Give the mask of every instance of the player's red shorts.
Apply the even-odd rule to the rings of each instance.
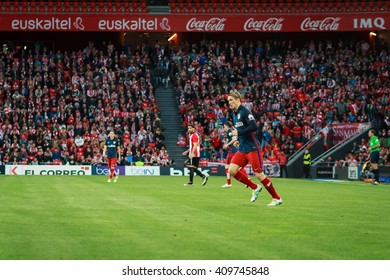
[[[248,153],[243,153],[239,151],[235,153],[235,154],[231,161],[232,164],[235,164],[241,167],[245,167],[248,163],[251,163],[253,171],[256,173],[262,173],[263,171],[263,161],[262,156],[260,150],[255,150],[257,151],[252,151]]]
[[[228,165],[230,164],[233,157],[236,153],[233,153],[229,152],[226,157],[225,164]]]
[[[107,161],[109,169],[114,168],[115,168],[117,160],[117,158],[107,158]]]

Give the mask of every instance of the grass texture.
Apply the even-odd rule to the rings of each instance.
[[[283,205],[276,207],[266,207],[272,199],[265,189],[255,203],[249,203],[251,192],[235,180],[231,189],[220,188],[226,182],[224,177],[211,176],[206,187],[201,187],[201,178],[195,177],[195,187],[183,187],[188,178],[164,176],[158,177],[120,177],[117,183],[106,183],[107,177],[97,176],[72,177],[58,176],[0,176],[0,260],[230,260],[370,260],[389,259],[390,229],[390,185],[375,186],[360,182],[329,182],[295,179],[271,179],[283,199]]]

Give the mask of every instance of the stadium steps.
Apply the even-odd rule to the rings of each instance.
[[[167,88],[161,86],[156,89],[155,97],[158,102],[158,104],[161,113],[160,116],[162,122],[166,128],[163,133],[165,137],[164,143],[169,153],[170,157],[174,161],[177,166],[183,166],[184,162],[187,159],[182,154],[186,149],[185,147],[181,147],[177,146],[178,135],[186,129],[182,125],[182,121],[177,104],[174,90],[171,86]]]

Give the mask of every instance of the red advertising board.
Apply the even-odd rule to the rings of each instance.
[[[303,15],[242,15],[238,16],[230,15],[141,15],[129,15],[115,14],[111,15],[61,14],[6,14],[0,15],[0,31],[87,31],[160,32],[311,32],[334,31],[390,30],[390,13],[359,13],[361,14]]]
[[[360,132],[365,128],[369,126],[369,123],[342,123],[340,124],[331,124],[331,127],[333,135],[333,145],[337,145],[338,144],[346,139],[352,138],[354,136],[359,132]]]

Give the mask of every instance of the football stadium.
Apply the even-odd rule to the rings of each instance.
[[[68,0],[2,1],[0,5],[1,62],[0,74],[0,260],[389,260],[390,204],[390,9],[390,1],[328,0],[172,0],[168,1],[136,0],[76,1]]]

